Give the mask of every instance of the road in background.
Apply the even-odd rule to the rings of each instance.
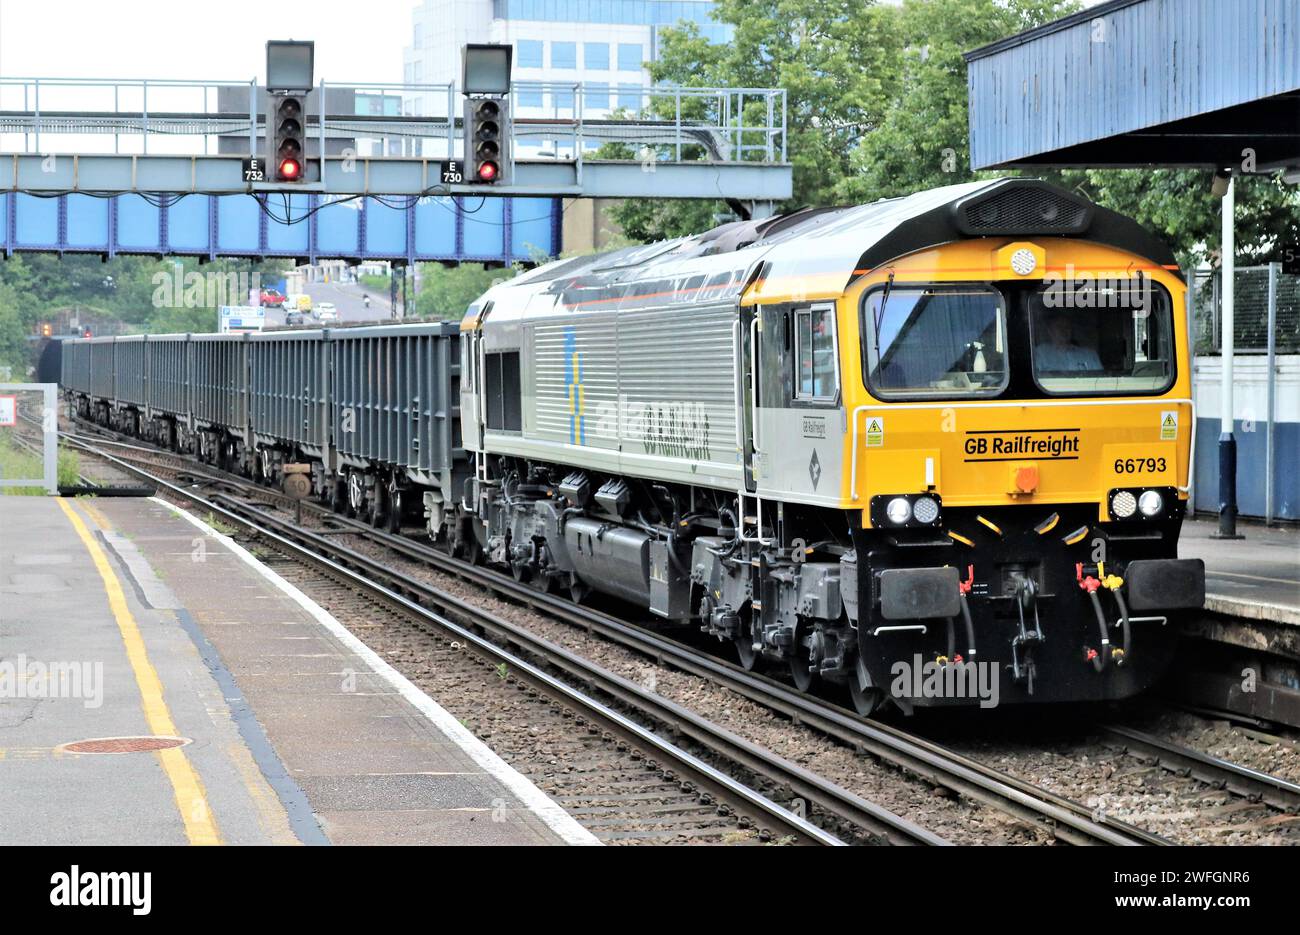
[[[338,311],[342,322],[385,321],[392,319],[391,309],[387,294],[370,293],[371,303],[369,308],[365,307],[363,297],[367,291],[358,283],[331,283],[315,282],[306,285],[305,290],[312,298],[313,308],[323,301],[333,303]]]

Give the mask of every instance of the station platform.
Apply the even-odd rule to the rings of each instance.
[[[1179,557],[1204,559],[1206,567],[1207,610],[1227,615],[1300,627],[1300,528],[1289,527],[1275,528],[1238,523],[1238,531],[1244,538],[1231,540],[1216,539],[1218,520],[1197,518],[1184,521],[1179,546]]]
[[[231,540],[157,499],[69,499],[0,496],[0,845],[169,844],[477,844],[526,845],[598,843],[588,831],[308,598]]]

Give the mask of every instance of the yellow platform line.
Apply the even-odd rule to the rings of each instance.
[[[149,659],[140,629],[129,609],[123,589],[110,564],[107,556],[83,521],[64,499],[57,499],[58,503],[89,553],[105,587],[110,608],[119,629],[140,694],[149,731],[156,736],[180,737],[165,700],[161,680]],[[182,746],[155,751],[172,787],[176,803],[190,845],[215,845],[223,843],[208,802],[202,780],[192,766]]]

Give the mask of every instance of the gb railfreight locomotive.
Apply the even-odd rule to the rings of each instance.
[[[1132,221],[1038,180],[1011,179],[942,188],[873,204],[729,224],[698,236],[551,263],[495,286],[470,307],[460,326],[418,325],[239,336],[165,336],[68,342],[63,382],[80,414],[334,504],[390,528],[419,520],[443,548],[580,600],[599,591],[732,643],[743,666],[782,666],[805,691],[819,681],[841,684],[857,707],[1122,699],[1148,686],[1169,663],[1174,616],[1204,602],[1203,565],[1176,557],[1194,443],[1183,283],[1169,250]]]

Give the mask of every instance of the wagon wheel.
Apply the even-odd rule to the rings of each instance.
[[[362,474],[356,470],[349,470],[347,474],[347,515],[355,518],[360,517],[366,501],[364,485]]]
[[[388,510],[387,521],[384,526],[385,530],[395,535],[401,532],[403,516],[403,495],[401,486],[394,477],[389,483],[387,492]]]
[[[451,545],[453,555],[471,565],[482,565],[484,561],[484,555],[471,525],[473,521],[469,515],[459,517],[455,527],[455,538]]]
[[[330,507],[337,514],[345,514],[347,510],[347,500],[348,494],[346,477],[339,473],[327,481],[327,495]]]
[[[381,481],[373,484],[365,513],[365,517],[372,527],[379,529],[386,528],[391,510],[388,486]]]

